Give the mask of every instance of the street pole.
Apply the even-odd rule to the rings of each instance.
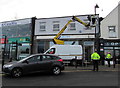
[[[99,51],[98,50],[97,41],[97,37],[96,33],[97,35],[96,30],[96,25],[95,27],[95,33],[94,46],[95,50]],[[96,4],[94,8],[95,12],[95,18],[96,16],[96,8],[98,8],[100,7]],[[97,20],[96,18],[95,20]]]
[[[34,52],[34,39],[35,27],[35,21],[37,18],[36,17],[32,17],[31,22],[31,40],[30,44],[31,42],[30,47],[30,54],[33,54]]]
[[[16,39],[16,49],[15,56],[16,56],[15,60],[17,61],[18,57],[17,59],[18,55],[17,56],[18,52],[18,41]]]
[[[3,53],[2,57],[3,55],[2,60],[2,72],[3,70],[4,63],[5,59],[5,55],[6,47],[6,42],[7,36],[6,35],[2,35],[5,37],[4,40],[4,46]]]

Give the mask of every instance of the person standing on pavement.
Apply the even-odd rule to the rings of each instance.
[[[93,62],[93,71],[96,71],[94,70],[98,71],[99,70],[98,63],[99,65],[100,56],[97,52],[96,49],[95,51],[91,56],[91,58]]]
[[[113,68],[115,68],[116,62],[116,56],[114,54],[113,59]]]
[[[111,53],[109,51],[106,56],[106,60],[108,64],[108,67],[110,67],[111,55]]]

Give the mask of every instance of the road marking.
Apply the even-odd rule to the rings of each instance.
[[[62,71],[65,72],[78,72],[89,71],[93,71],[91,70],[70,70],[72,71],[69,70],[67,71]]]
[[[90,71],[92,72],[92,70],[70,70],[72,71],[68,70],[66,71],[61,71],[64,72],[82,72],[87,71],[85,72]],[[117,72],[117,70],[100,70],[97,72],[106,71]]]

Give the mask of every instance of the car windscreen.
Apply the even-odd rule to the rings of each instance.
[[[55,48],[52,48],[45,53],[47,54],[55,54]]]

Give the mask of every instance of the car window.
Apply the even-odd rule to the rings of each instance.
[[[36,62],[40,61],[40,56],[34,56],[32,57],[31,57],[27,60],[29,63]]]
[[[51,57],[53,60],[60,59],[62,58],[55,56],[51,56]]]
[[[48,54],[54,54],[55,52],[55,48],[51,48],[47,53]]]
[[[51,57],[47,55],[43,55],[42,57],[42,61],[49,60],[51,60]]]

